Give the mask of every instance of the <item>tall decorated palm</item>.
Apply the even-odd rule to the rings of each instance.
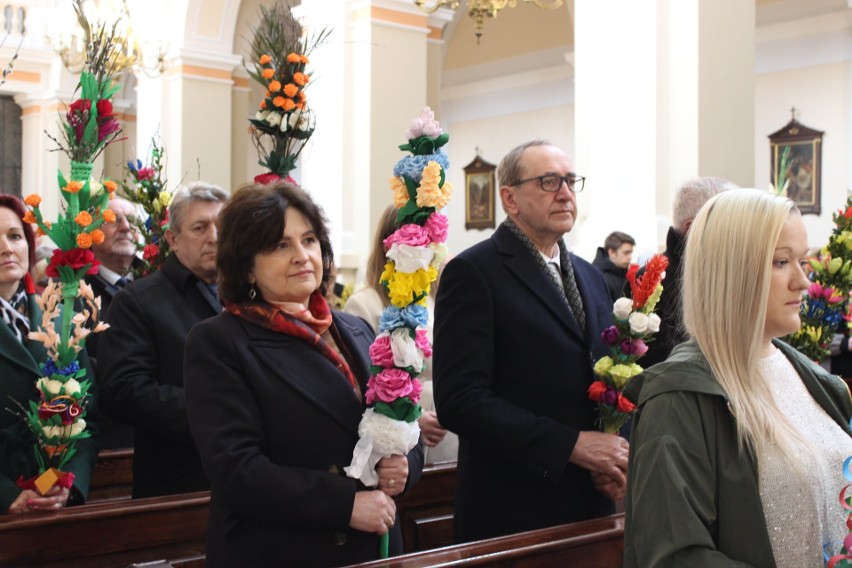
[[[48,285],[37,301],[43,315],[36,329],[28,337],[44,344],[49,358],[39,364],[43,375],[34,385],[39,395],[24,412],[24,417],[37,442],[34,449],[41,473],[35,479],[19,480],[19,486],[45,493],[56,483],[69,488],[74,474],[62,472],[62,468],[74,456],[76,441],[90,436],[85,420],[91,384],[81,356],[88,334],[104,330],[107,326],[99,322],[100,301],[82,279],[85,274],[98,272],[91,246],[104,241],[101,224],[115,222],[115,215],[107,206],[116,189],[116,183],[106,180],[101,183],[91,178],[94,160],[122,132],[113,112],[111,99],[118,89],[113,82],[113,70],[118,49],[122,43],[114,28],[103,26],[89,31],[85,69],[82,73],[73,100],[62,118],[60,139],[51,137],[71,159],[70,176],[58,172],[58,184],[62,202],[62,210],[55,221],[45,219],[40,208],[42,198],[36,194],[27,196],[24,201],[29,207],[25,221],[37,224],[39,234],[47,235],[56,245],[47,267]],[[74,5],[79,18],[84,20],[79,0],[75,0]]]
[[[254,30],[251,46],[253,67],[247,71],[266,91],[255,116],[250,119],[254,143],[259,155],[259,164],[269,171],[256,177],[257,182],[266,183],[282,178],[289,178],[289,174],[296,166],[296,161],[315,128],[315,118],[309,107],[306,93],[312,74],[307,68],[311,52],[328,38],[330,30],[323,29],[315,34],[308,34],[292,15],[289,5],[278,2],[269,7],[260,6],[260,22]]]

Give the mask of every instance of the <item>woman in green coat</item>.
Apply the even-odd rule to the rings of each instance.
[[[646,568],[666,566],[823,566],[824,551],[835,552],[848,531],[838,495],[846,483],[842,471],[844,459],[852,454],[852,403],[846,385],[777,339],[798,329],[801,298],[809,283],[803,269],[808,247],[803,218],[790,200],[756,190],[734,190],[720,194],[705,205],[690,228],[686,248],[683,287],[684,322],[692,339],[676,348],[667,360],[645,372],[631,442],[626,509],[625,566]]]
[[[34,235],[31,225],[22,221],[26,210],[18,199],[9,195],[0,195],[0,513],[26,513],[36,511],[53,511],[76,502],[82,502],[87,494],[90,474],[97,455],[94,420],[87,415],[87,428],[92,428],[93,436],[79,440],[76,445],[77,452],[62,469],[76,474],[71,488],[55,486],[43,496],[30,489],[22,489],[17,483],[19,478],[28,479],[38,473],[38,465],[35,454],[37,440],[25,423],[20,407],[29,408],[29,401],[37,397],[36,382],[42,375],[38,365],[48,357],[42,343],[26,338],[33,325],[41,321],[41,313],[35,301],[35,290],[29,269],[34,263]],[[82,352],[80,362],[87,366],[87,360]]]

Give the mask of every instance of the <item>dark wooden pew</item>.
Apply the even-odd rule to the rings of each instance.
[[[0,515],[0,566],[54,567],[61,568],[73,565],[94,568],[120,566],[168,558],[183,559],[202,558],[205,552],[204,542],[210,500],[208,491],[174,497],[170,496],[133,500],[110,501],[73,507],[52,514]]]
[[[453,544],[453,505],[456,483],[456,466],[455,461],[441,464],[426,466],[419,481],[408,493],[397,499],[397,509],[401,526],[405,552],[429,550]]]
[[[132,469],[134,453],[132,447],[127,449],[107,450],[100,451],[91,475],[88,499],[87,503],[93,503],[112,500],[130,499],[132,491]]]
[[[514,568],[568,567],[599,568],[609,568],[623,565],[624,518],[622,513],[613,516],[459,545],[451,546],[431,551],[408,554],[390,559],[359,564],[357,568],[418,568],[430,566],[510,566]]]

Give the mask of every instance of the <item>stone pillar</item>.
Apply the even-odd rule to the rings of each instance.
[[[687,178],[714,174],[748,186],[754,178],[754,4],[732,0],[660,0],[656,2],[620,2],[614,19],[611,5],[595,2],[575,3],[576,169],[588,178],[585,192],[579,196],[580,228],[572,237],[577,252],[590,258],[609,232],[619,230],[633,235],[640,251],[651,251],[660,245],[656,219],[670,221],[672,201],[677,188]],[[612,222],[613,211],[632,212],[628,220],[615,227]]]
[[[171,185],[179,182],[186,184],[200,179],[220,186],[227,190],[231,190],[232,124],[230,119],[232,108],[233,71],[240,63],[241,59],[237,56],[204,55],[182,49],[179,59],[166,70],[163,81],[160,133],[168,155],[167,176]]]

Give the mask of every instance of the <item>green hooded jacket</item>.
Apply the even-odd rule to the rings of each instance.
[[[666,361],[652,367],[630,384],[634,392],[640,388],[630,444],[629,471],[626,502],[624,568],[646,568],[683,566],[744,567],[771,567],[775,565],[760,498],[756,465],[750,454],[739,450],[736,432],[736,418],[729,409],[728,396],[713,376],[708,362],[694,340],[678,345]],[[775,344],[791,362],[814,400],[851,436],[852,402],[848,388],[843,381],[814,364],[789,345],[776,340]]]

